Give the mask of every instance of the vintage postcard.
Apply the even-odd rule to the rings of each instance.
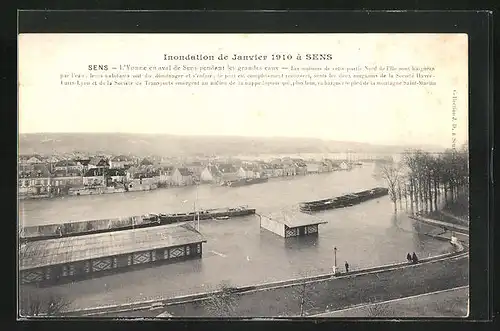
[[[19,317],[136,317],[159,318],[214,317],[356,317],[365,318],[444,317],[468,317],[469,307],[468,35],[460,34],[49,34],[21,33],[18,38],[19,134],[18,181]]]

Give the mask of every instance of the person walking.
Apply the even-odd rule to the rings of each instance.
[[[64,236],[63,235],[63,231],[61,226],[57,226],[56,231],[56,232],[59,236],[60,237]]]
[[[408,253],[406,259],[407,257],[407,261],[409,262],[412,262],[412,257],[410,253]]]
[[[415,255],[415,251],[414,253],[413,251],[412,258],[413,263],[417,263],[418,262],[418,258],[416,254]]]
[[[347,274],[349,271],[349,265],[347,261],[345,261],[345,268]]]

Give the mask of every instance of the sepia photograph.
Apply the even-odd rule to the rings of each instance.
[[[466,318],[469,314],[469,259],[468,34],[374,34],[137,34],[19,33],[18,46],[18,318],[143,318],[162,319],[191,318],[347,318]]]

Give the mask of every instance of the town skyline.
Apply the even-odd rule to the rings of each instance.
[[[256,155],[320,153],[320,154],[354,152],[354,153],[391,154],[403,153],[408,150],[420,149],[430,152],[443,152],[452,146],[426,145],[422,144],[414,145],[387,145],[359,142],[324,140],[313,138],[282,137],[278,138],[263,137],[221,136],[200,136],[153,134],[95,133],[39,133],[37,134],[20,134],[19,139],[19,154],[47,154],[51,155],[77,152],[90,153],[102,152],[117,155],[121,154],[174,156],[201,155]],[[458,148],[462,145],[457,143],[456,147]]]

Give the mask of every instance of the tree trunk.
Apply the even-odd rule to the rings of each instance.
[[[304,316],[305,297],[306,293],[306,284],[304,283],[302,287],[301,295],[300,308],[300,316]]]
[[[400,210],[402,210],[403,209],[402,204],[402,192],[399,182],[398,184],[398,197]]]
[[[425,190],[424,187],[423,178],[420,178],[419,183],[419,191],[420,199],[421,211],[425,211],[426,206],[425,205],[425,199],[424,194]]]
[[[408,189],[408,185],[405,185],[404,195],[405,205],[405,210],[407,214],[408,212],[408,193],[409,193]]]
[[[431,199],[429,188],[429,179],[430,178],[426,177],[425,185],[426,195],[426,202],[428,206],[427,210],[428,212],[432,212],[432,208]]]
[[[432,183],[432,179],[429,175],[428,182],[428,193],[429,197],[430,211],[431,213],[433,210],[433,200]]]
[[[414,179],[410,178],[410,183],[409,187],[410,193],[409,191],[410,205],[410,210],[412,215],[414,215],[414,206],[413,189],[413,180]]]
[[[416,178],[414,184],[415,184],[414,188],[414,192],[415,208],[415,212],[419,212],[420,209],[419,196],[418,180]]]
[[[448,188],[446,184],[447,183],[443,183],[444,195],[444,205],[447,206],[448,204]]]
[[[450,202],[453,204],[455,200],[455,188],[454,183],[450,183]]]
[[[428,204],[427,187],[427,183],[425,179],[423,179],[422,187],[423,195],[423,204],[425,213],[429,212],[428,211]]]
[[[451,182],[449,185],[449,198],[448,196],[447,206],[451,203],[453,202],[453,185]]]
[[[434,178],[434,203],[435,209],[437,212],[438,208],[438,202],[439,186],[437,178]]]

